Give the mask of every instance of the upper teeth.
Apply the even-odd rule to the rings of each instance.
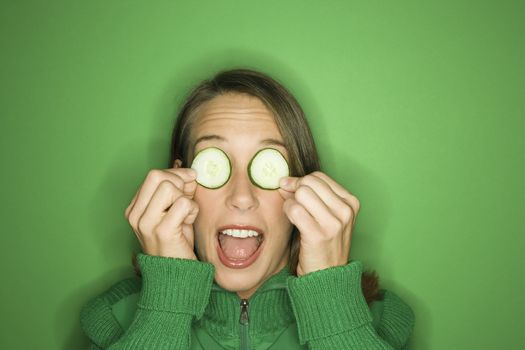
[[[252,237],[256,237],[260,234],[259,233],[253,230],[245,230],[231,229],[227,229],[222,231],[223,234],[229,235],[235,237],[241,238]]]

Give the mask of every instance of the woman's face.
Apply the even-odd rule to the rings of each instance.
[[[231,161],[231,178],[222,188],[212,190],[198,185],[194,198],[199,206],[199,214],[194,224],[196,250],[200,260],[211,263],[216,267],[215,281],[226,290],[237,292],[241,298],[248,298],[264,281],[284,267],[288,261],[290,236],[292,231],[292,226],[282,210],[284,200],[277,190],[263,190],[253,185],[249,178],[247,167],[253,156],[261,149],[267,147],[276,148],[289,160],[283,141],[272,114],[259,99],[245,94],[226,94],[217,97],[202,105],[193,128],[191,137],[194,154],[205,148],[213,146],[222,149]],[[240,231],[228,231],[238,235],[250,230],[258,232],[258,237],[237,238],[220,233],[227,229]]]

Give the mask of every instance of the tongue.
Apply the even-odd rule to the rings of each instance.
[[[221,247],[223,251],[227,258],[236,260],[249,258],[250,256],[254,254],[258,247],[257,239],[256,237],[240,238],[232,237],[224,234],[220,234],[219,237]]]

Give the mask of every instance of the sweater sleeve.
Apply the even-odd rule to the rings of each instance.
[[[300,277],[289,276],[287,283],[288,291],[297,322],[299,337],[301,344],[307,344],[309,349],[313,350],[336,349],[361,349],[365,350],[380,349],[401,349],[405,346],[413,324],[413,314],[407,313],[397,316],[405,319],[401,322],[402,329],[397,329],[397,334],[382,333],[388,337],[380,337],[372,325],[372,316],[361,290],[361,282],[362,264],[358,261],[353,261],[346,265],[313,272]],[[405,339],[398,341],[400,337]]]
[[[118,339],[108,347],[103,347],[109,350],[156,349],[186,349],[190,347],[192,321],[201,317],[208,303],[214,275],[214,265],[193,260],[169,258],[139,254],[137,258],[141,270],[143,281],[137,305],[137,309],[130,327],[122,334],[118,334]]]
[[[102,350],[104,349],[100,347],[95,344],[96,343],[90,342],[88,350]]]

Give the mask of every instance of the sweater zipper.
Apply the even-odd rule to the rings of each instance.
[[[249,304],[247,299],[241,299],[240,306],[241,310],[240,311],[240,317],[239,321],[240,325],[240,350],[249,350],[249,336],[248,329],[249,325],[248,308]]]

